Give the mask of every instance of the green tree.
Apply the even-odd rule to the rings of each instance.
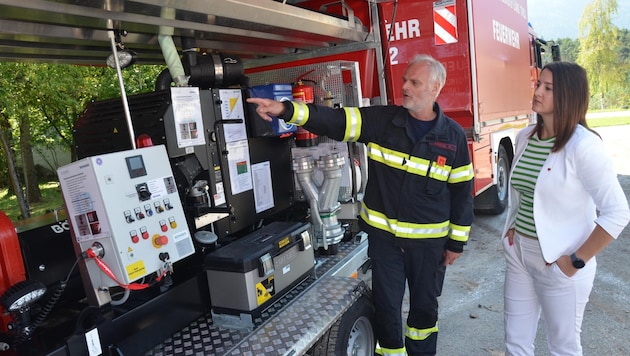
[[[619,41],[620,45],[619,50],[619,54],[621,58],[622,61],[627,62],[630,60],[630,30],[628,29],[620,29],[619,32]]]
[[[576,39],[566,38],[562,38],[555,41],[560,45],[561,56],[563,61],[576,62],[579,52],[579,41]]]
[[[29,217],[29,208],[22,190],[22,186],[15,160],[15,153],[11,144],[12,141],[11,128],[6,108],[3,108],[0,112],[0,142],[2,149],[4,159],[7,164],[7,178],[9,182],[10,192],[13,191],[16,195],[21,215],[24,217]]]
[[[19,151],[19,146],[16,142],[16,135],[18,124],[23,119],[26,114],[20,107],[18,103],[19,98],[23,95],[23,84],[26,75],[19,70],[19,66],[14,64],[0,68],[0,110],[0,140],[2,144],[2,151],[4,160],[7,168],[6,170],[9,192],[16,195],[22,217],[29,217],[29,211],[28,204],[23,191],[24,187],[23,180],[20,175],[18,165],[16,161]]]
[[[3,151],[8,168],[8,177],[12,191],[17,196],[23,218],[29,217],[28,203],[40,202],[41,195],[34,170],[34,161],[30,142],[31,113],[28,105],[20,105],[31,99],[30,93],[33,82],[34,74],[28,67],[18,63],[12,63],[1,70],[2,75],[0,84],[3,88],[1,105],[3,109],[2,126],[3,132],[2,136],[3,146]],[[20,178],[16,157],[21,157],[22,176]],[[19,201],[26,196],[26,202]]]
[[[115,70],[105,67],[84,66],[61,64],[8,63],[0,63],[0,107],[2,111],[0,119],[3,159],[9,167],[7,177],[22,209],[22,217],[29,217],[27,201],[23,201],[25,195],[29,202],[37,201],[41,198],[32,150],[40,151],[48,148],[52,153],[59,147],[71,153],[72,161],[76,158],[72,134],[74,124],[89,101],[113,98],[120,95],[119,81]],[[128,94],[153,91],[155,79],[164,68],[161,66],[136,66],[123,71],[123,81]],[[59,165],[55,162],[49,162],[49,168],[54,171]],[[18,175],[18,166],[22,166],[23,176]]]
[[[608,95],[612,92],[617,90],[624,85],[624,78],[617,73],[623,66],[617,51],[612,50],[620,47],[617,27],[612,24],[611,18],[617,11],[617,0],[596,0],[586,6],[579,23],[580,35],[580,47],[577,62],[587,70],[590,84],[592,98],[599,102],[599,107],[602,109],[609,106],[607,102]]]

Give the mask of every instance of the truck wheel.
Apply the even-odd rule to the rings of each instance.
[[[308,354],[314,356],[334,356],[338,355],[361,356],[370,356],[374,355],[375,341],[374,331],[372,326],[374,319],[374,312],[370,296],[364,295],[332,326],[311,350]]]
[[[510,159],[504,147],[500,145],[498,150],[497,167],[497,183],[477,197],[475,199],[475,211],[481,214],[498,215],[505,210],[508,200],[508,187],[510,167]]]

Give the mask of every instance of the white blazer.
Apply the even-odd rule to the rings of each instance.
[[[579,124],[564,148],[557,152],[550,153],[541,169],[534,191],[533,207],[536,230],[545,261],[553,264],[561,255],[569,255],[575,252],[589,236],[597,224],[616,239],[630,220],[630,212],[627,199],[622,189],[610,158],[601,139]],[[520,194],[513,186],[510,178],[507,217],[502,237],[506,235],[508,229],[514,226]],[[513,160],[512,169],[523,153],[530,133],[535,129],[535,125],[531,125],[517,133],[515,159]]]

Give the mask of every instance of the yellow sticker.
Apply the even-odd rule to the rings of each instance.
[[[281,249],[290,243],[290,239],[291,238],[287,237],[278,242],[278,245],[280,249]]]
[[[256,291],[257,305],[261,305],[268,300],[272,298],[275,293],[274,286],[274,277],[270,275],[270,277],[256,284]]]
[[[127,275],[128,275],[130,281],[133,281],[138,279],[146,275],[146,269],[143,260],[139,261],[126,266]]]

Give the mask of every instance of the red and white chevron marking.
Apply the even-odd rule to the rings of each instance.
[[[458,41],[457,34],[457,21],[455,9],[455,1],[441,1],[434,4],[433,16],[434,18],[434,27],[435,41],[436,45],[455,43]]]

